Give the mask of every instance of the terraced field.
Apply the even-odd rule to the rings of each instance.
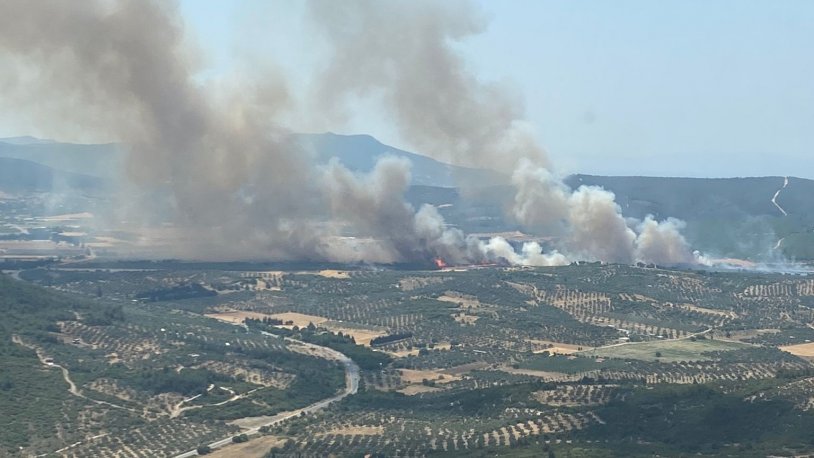
[[[576,440],[590,448],[613,438],[611,420],[619,409],[651,388],[707,386],[726,397],[736,392],[740,402],[784,402],[800,412],[812,411],[810,342],[814,340],[814,300],[811,277],[742,273],[676,271],[615,265],[577,265],[555,268],[518,269],[487,268],[464,271],[324,270],[219,270],[217,265],[199,266],[200,270],[179,269],[172,264],[152,263],[152,270],[109,272],[45,269],[22,272],[22,278],[81,296],[94,303],[120,304],[124,315],[102,320],[83,311],[55,320],[48,338],[27,336],[67,369],[88,404],[81,428],[65,429],[64,456],[107,456],[115,450],[134,456],[163,456],[242,433],[250,422],[244,417],[270,418],[274,413],[307,404],[342,385],[340,367],[310,350],[292,344],[290,339],[318,343],[351,356],[362,366],[359,392],[323,410],[281,421],[248,438],[279,456],[314,456],[374,453],[389,456],[423,456],[430,453],[473,454],[541,447],[565,446]],[[178,375],[197,379],[193,388],[174,384]],[[30,446],[37,451],[58,450],[58,442]],[[132,302],[138,297],[169,297],[165,300]],[[233,446],[260,455],[261,447]],[[165,374],[173,383],[151,376],[146,372]]]

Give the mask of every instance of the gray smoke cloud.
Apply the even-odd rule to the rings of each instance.
[[[519,254],[504,238],[494,238],[486,242],[465,234],[460,229],[448,227],[443,218],[434,206],[424,204],[417,210],[402,199],[409,185],[411,164],[406,159],[388,156],[380,159],[370,174],[356,175],[334,159],[325,169],[322,182],[324,191],[330,201],[331,221],[341,228],[345,226],[374,238],[382,250],[377,255],[382,262],[391,262],[401,260],[425,260],[438,257],[452,264],[493,262],[507,262],[514,265],[559,265],[567,263],[565,257],[557,253],[544,255],[539,244],[533,242],[524,244]],[[336,256],[353,260],[353,252]]]
[[[435,158],[463,165],[489,168],[511,173],[515,196],[511,213],[517,221],[536,233],[557,236],[562,253],[556,251],[545,259],[537,246],[514,252],[505,240],[495,239],[480,247],[486,257],[498,257],[514,264],[528,263],[533,257],[538,265],[559,264],[578,259],[625,263],[640,261],[670,264],[692,262],[692,255],[680,231],[682,224],[674,219],[659,223],[650,218],[644,221],[628,223],[611,193],[600,188],[582,187],[572,192],[552,170],[544,151],[536,142],[527,127],[523,104],[504,87],[478,81],[454,46],[467,38],[484,31],[487,21],[470,2],[392,1],[360,0],[340,2],[313,0],[309,3],[312,18],[326,38],[333,56],[319,80],[318,93],[322,109],[340,114],[350,96],[380,95],[384,109],[392,116],[405,139]]]
[[[525,161],[513,175],[512,182],[517,190],[511,212],[517,221],[529,228],[555,228],[562,249],[571,259],[624,263],[641,262],[668,265],[697,263],[701,261],[691,250],[681,231],[686,224],[672,217],[660,222],[649,216],[642,221],[625,218],[612,192],[593,186],[582,186],[572,191],[557,177],[544,168]]]
[[[148,0],[86,0],[81,2],[6,0],[0,20],[0,54],[11,75],[0,75],[5,100],[38,100],[25,105],[41,123],[91,132],[128,146],[127,171],[137,193],[126,197],[129,218],[165,209],[177,233],[165,240],[169,254],[193,258],[236,258],[393,261],[415,261],[441,257],[451,263],[504,262],[519,265],[561,265],[578,258],[618,262],[647,261],[682,262],[688,257],[679,221],[656,222],[650,219],[628,224],[609,192],[596,188],[568,189],[551,170],[544,152],[530,133],[521,100],[499,85],[482,82],[471,73],[455,47],[459,41],[483,31],[488,21],[468,2],[311,1],[310,14],[331,45],[331,56],[314,89],[327,113],[340,114],[352,96],[378,95],[404,137],[434,157],[458,164],[511,172],[516,192],[513,214],[522,225],[558,238],[560,251],[546,252],[534,241],[516,250],[503,238],[482,241],[447,226],[437,209],[426,204],[417,210],[403,200],[411,175],[407,161],[384,157],[370,174],[356,175],[335,161],[322,169],[280,126],[296,104],[281,75],[261,70],[253,78],[214,85],[197,80],[197,53],[189,45],[175,4]],[[157,205],[156,194],[168,201]]]
[[[469,37],[484,31],[488,21],[472,3],[458,0],[439,2],[427,0],[401,1],[353,0],[349,1],[313,0],[309,2],[310,15],[330,46],[332,57],[322,72],[315,90],[322,110],[340,116],[350,96],[380,96],[385,109],[392,117],[402,136],[421,151],[440,160],[460,165],[494,169],[509,173],[521,158],[526,157],[539,164],[548,165],[545,153],[534,139],[526,122],[522,100],[500,85],[481,82],[470,72],[454,45]]]
[[[78,2],[10,0],[4,3],[5,14],[0,19],[0,51],[36,71],[35,85],[19,84],[13,89],[31,96],[43,90],[37,98],[41,122],[64,123],[66,107],[83,121],[83,128],[127,145],[130,150],[127,163],[128,176],[143,189],[166,189],[175,224],[183,231],[175,248],[200,257],[257,253],[258,246],[279,257],[318,257],[317,235],[311,225],[302,223],[315,211],[310,200],[313,169],[307,157],[293,147],[273,122],[289,104],[289,96],[278,75],[259,75],[262,79],[243,81],[235,88],[207,87],[195,81],[195,57],[185,39],[180,19],[173,3],[135,0],[111,1],[94,0]],[[154,206],[149,202],[135,207],[147,214]]]
[[[637,227],[638,234],[636,242],[636,258],[648,262],[665,265],[674,264],[680,264],[703,263],[703,259],[697,254],[690,252],[688,244],[680,231],[687,225],[682,221],[674,218],[659,222],[649,216]]]
[[[443,219],[434,207],[425,204],[417,211],[402,199],[409,186],[411,165],[408,160],[391,156],[380,159],[370,174],[359,176],[354,174],[335,160],[330,162],[325,172],[323,182],[324,190],[329,199],[333,222],[354,228],[356,232],[363,233],[380,241],[389,254],[389,261],[430,259],[439,256],[454,262],[465,262],[478,256],[475,246],[470,246],[476,239],[468,238],[458,229],[446,228]]]

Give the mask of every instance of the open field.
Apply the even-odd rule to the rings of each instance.
[[[535,353],[541,353],[544,351],[554,354],[572,354],[581,351],[581,346],[577,345],[541,340],[533,339],[529,341],[540,346],[540,349],[534,350]]]
[[[350,279],[350,273],[346,271],[332,270],[322,270],[318,272],[319,275],[327,278],[344,279]]]
[[[444,384],[453,382],[461,379],[462,378],[458,375],[451,374],[444,371],[420,370],[416,370],[400,369],[401,379],[410,384],[421,383],[425,380],[433,381],[438,384]]]
[[[293,312],[286,312],[284,313],[279,313],[271,314],[270,317],[281,320],[285,323],[292,322],[292,326],[304,327],[310,324],[319,325],[330,320],[324,317]]]
[[[248,442],[232,445],[228,447],[216,450],[207,456],[211,458],[231,458],[235,457],[248,458],[264,458],[272,447],[279,447],[285,443],[285,439],[273,436],[264,436],[262,437],[253,438]]]
[[[229,312],[209,313],[204,316],[233,324],[242,324],[247,319],[259,319],[270,318],[271,316],[266,314],[247,311],[227,311]]]
[[[373,326],[366,326],[348,322],[326,321],[319,324],[332,332],[339,332],[346,335],[351,335],[357,344],[369,346],[371,340],[381,336],[387,335],[387,329],[385,328]]]
[[[680,340],[660,341],[641,343],[631,343],[594,349],[581,352],[580,356],[645,360],[652,360],[657,359],[664,362],[697,361],[712,360],[714,357],[706,353],[726,351],[748,348],[748,345],[736,342],[707,339],[701,339],[694,341],[687,339]]]
[[[794,345],[784,346],[778,347],[784,351],[790,353],[796,356],[798,356],[810,358],[814,358],[814,342],[808,343]]]

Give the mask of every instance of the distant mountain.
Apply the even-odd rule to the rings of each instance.
[[[632,176],[572,175],[564,181],[574,189],[582,185],[600,186],[613,192],[625,216],[639,218],[651,214],[660,219],[675,217],[688,222],[685,233],[694,247],[734,256],[752,253],[775,254],[779,249],[788,256],[814,258],[814,180],[791,177],[785,189],[785,177],[738,178],[663,178]],[[389,146],[368,135],[294,134],[295,140],[313,152],[319,162],[324,163],[335,157],[354,172],[371,171],[379,157],[389,154],[409,159],[412,164],[412,187],[405,197],[415,206],[425,203],[436,204],[449,223],[471,232],[489,232],[519,229],[505,214],[512,202],[513,192],[505,176],[492,171],[454,166],[414,153]],[[0,158],[20,159],[25,161],[0,163],[0,190],[43,190],[59,188],[91,189],[104,181],[94,181],[94,176],[107,180],[115,177],[124,158],[123,149],[114,144],[92,145],[67,144],[27,137],[0,140]],[[476,184],[463,195],[457,188],[463,183]],[[779,190],[775,205],[771,200]]]
[[[46,144],[50,143],[54,143],[52,140],[42,139],[30,136],[20,136],[18,137],[0,138],[0,143],[4,143],[16,145]]]
[[[454,187],[462,183],[504,183],[507,179],[494,171],[454,166],[437,161],[428,157],[395,148],[382,143],[368,135],[341,135],[330,133],[322,134],[294,134],[296,139],[304,146],[312,150],[319,162],[326,163],[334,157],[351,170],[358,172],[370,172],[378,158],[387,154],[408,158],[412,163],[412,184],[445,187]],[[79,144],[63,143],[29,137],[0,138],[0,157],[23,159],[46,165],[55,169],[107,178],[115,178],[125,157],[121,147],[115,144]]]
[[[715,217],[770,216],[784,216],[779,208],[772,203],[772,198],[784,185],[785,177],[719,178],[688,178],[573,175],[565,180],[572,189],[582,185],[600,186],[615,193],[619,204],[627,215],[640,218],[650,214],[660,217],[672,216],[684,219],[693,219]],[[789,215],[814,216],[814,180],[791,177],[787,187],[778,194],[777,202]]]
[[[105,178],[115,178],[120,168],[119,164],[123,158],[123,151],[115,144],[80,144],[64,143],[27,137],[16,137],[9,139],[0,139],[0,157],[22,159],[35,162],[61,171]]]
[[[102,190],[105,181],[97,177],[74,173],[59,171],[47,166],[26,160],[0,157],[0,191],[15,193],[46,192],[62,192],[71,191],[90,192]]]
[[[440,162],[429,157],[406,151],[382,143],[370,135],[342,135],[331,133],[321,134],[295,134],[305,147],[312,148],[320,162],[326,162],[335,156],[340,162],[350,169],[359,172],[366,172],[371,171],[379,157],[387,155],[392,155],[409,159],[412,164],[412,185],[448,187],[455,187],[463,183],[481,184],[486,183],[505,183],[508,179],[494,171],[456,166]]]
[[[814,180],[789,177],[787,187],[785,177],[722,178],[718,179],[698,178],[612,177],[573,175],[566,180],[569,186],[590,185],[600,186],[613,192],[625,216],[641,218],[650,213],[658,218],[676,217],[688,222],[684,233],[694,248],[721,256],[748,257],[759,259],[770,259],[780,255],[798,259],[814,259]],[[775,204],[771,201],[776,194]]]

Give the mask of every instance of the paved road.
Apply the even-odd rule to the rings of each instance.
[[[785,176],[783,186],[779,189],[776,192],[773,196],[771,200],[772,204],[785,216],[788,216],[788,213],[777,203],[777,199],[783,190],[787,188],[789,184],[789,178]]]
[[[292,411],[282,412],[270,417],[259,417],[257,424],[237,434],[245,434],[249,436],[258,434],[261,427],[274,425],[303,414],[309,414],[323,409],[331,404],[357,392],[359,387],[359,367],[347,356],[335,350],[286,337],[285,340],[297,345],[303,346],[311,350],[318,355],[339,361],[345,368],[346,384],[344,391],[336,395],[317,402],[303,408]],[[210,449],[217,449],[231,444],[233,435],[209,444]],[[191,450],[174,457],[181,458],[193,457],[198,455],[196,450]],[[265,335],[279,337],[271,333],[261,332]]]

